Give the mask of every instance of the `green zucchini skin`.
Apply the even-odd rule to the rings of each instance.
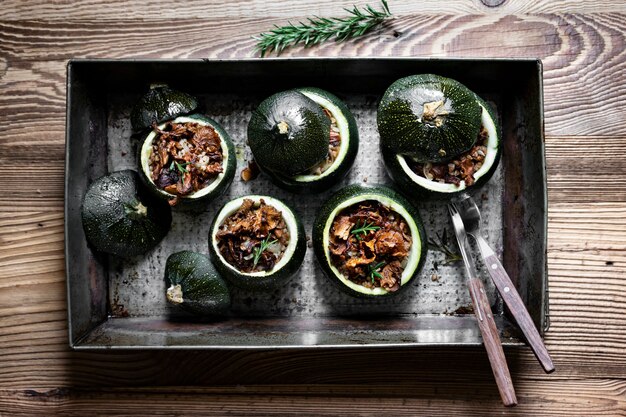
[[[386,169],[388,174],[399,190],[403,194],[410,200],[415,203],[425,200],[431,200],[446,201],[451,200],[464,193],[470,193],[479,189],[486,184],[495,172],[501,159],[502,147],[502,137],[501,128],[498,122],[497,116],[490,105],[477,95],[475,95],[476,100],[486,109],[489,116],[496,126],[497,142],[497,147],[495,160],[489,170],[479,178],[472,185],[454,192],[443,192],[427,188],[416,182],[404,171],[397,158],[395,153],[381,146],[381,152]]]
[[[194,211],[203,211],[209,203],[223,195],[229,188],[234,178],[237,168],[236,153],[234,144],[230,136],[222,126],[216,121],[204,115],[198,114],[191,114],[183,117],[207,124],[217,131],[228,152],[228,157],[224,159],[223,163],[224,171],[224,176],[220,183],[212,191],[205,195],[197,198],[192,198],[188,196],[179,199],[179,203],[175,207],[183,210],[188,209]],[[142,164],[141,147],[138,156],[138,164],[143,182],[155,197],[166,201],[175,198],[174,195],[162,192],[154,183],[151,179],[149,174],[144,171]],[[149,138],[150,133],[148,133],[142,142],[145,143]]]
[[[393,153],[413,156],[418,162],[443,162],[471,149],[480,130],[480,118],[481,110],[476,101],[474,93],[458,81],[432,74],[421,74],[402,78],[394,82],[385,92],[378,107],[377,120],[382,147]],[[430,119],[431,114],[425,110],[426,106],[441,103],[437,110],[439,116]]]
[[[259,168],[268,176],[273,183],[281,188],[293,193],[302,194],[312,194],[326,191],[337,184],[345,177],[352,167],[358,153],[359,143],[359,134],[355,118],[347,106],[336,96],[322,89],[311,87],[297,88],[298,92],[315,94],[327,100],[336,106],[348,123],[347,153],[337,167],[330,173],[314,181],[298,181],[295,176],[289,176],[270,170],[258,163]],[[341,141],[345,141],[344,137]]]
[[[319,105],[299,91],[289,90],[274,94],[263,101],[253,112],[248,127],[248,143],[257,163],[269,170],[280,173],[286,176],[292,176],[307,171],[325,158],[328,151],[328,137],[330,129],[330,121]]]
[[[138,132],[151,127],[153,123],[158,124],[195,111],[198,106],[198,102],[196,98],[186,93],[172,89],[166,85],[161,84],[151,86],[149,91],[136,103],[131,112],[131,123],[133,131]]]
[[[418,276],[424,264],[427,253],[427,236],[418,209],[397,192],[383,185],[370,185],[366,186],[354,184],[340,189],[325,202],[318,212],[313,227],[312,242],[317,261],[328,280],[341,291],[349,295],[360,298],[376,298],[393,296],[406,289],[414,278]],[[419,261],[412,276],[397,291],[379,295],[362,293],[349,287],[339,280],[331,268],[329,261],[326,257],[323,239],[326,223],[332,221],[331,216],[336,207],[345,202],[354,198],[362,197],[361,201],[370,199],[372,195],[380,196],[391,200],[406,210],[411,218],[405,218],[405,221],[414,223],[418,232],[418,236],[412,236],[414,243],[418,238],[420,243]]]
[[[166,235],[169,231],[171,223],[171,211],[169,205],[163,201],[155,198],[141,182],[137,173],[131,170],[124,170],[111,173],[96,180],[90,185],[83,199],[81,212],[83,228],[88,241],[96,250],[122,257],[129,257],[142,254],[155,247]]]
[[[253,276],[235,271],[232,267],[228,266],[225,260],[218,254],[218,250],[213,242],[216,233],[220,225],[216,224],[220,214],[230,202],[225,203],[213,219],[210,229],[208,242],[210,258],[217,269],[226,280],[233,285],[240,288],[253,290],[268,291],[283,285],[293,277],[298,271],[304,259],[307,250],[305,229],[301,220],[297,213],[282,201],[280,201],[291,213],[294,219],[296,227],[296,242],[295,249],[290,259],[281,268],[263,276]],[[257,202],[262,197],[268,204],[271,197],[265,196],[244,196],[236,199],[250,198]],[[291,239],[294,237],[294,231],[290,229]]]
[[[220,316],[228,313],[231,303],[231,296],[227,285],[210,261],[208,257],[202,254],[190,251],[182,251],[170,255],[166,262],[164,278],[166,283],[168,301],[193,314],[204,316]],[[180,289],[181,298],[174,302],[170,294],[176,292]],[[173,288],[180,285],[180,288]]]

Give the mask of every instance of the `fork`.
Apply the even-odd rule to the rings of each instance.
[[[473,199],[469,195],[454,204],[460,215],[467,233],[473,237],[477,243],[487,270],[490,274],[495,285],[526,338],[532,350],[547,374],[555,370],[552,360],[531,317],[513,283],[492,249],[481,234],[481,217],[479,209]]]
[[[500,339],[499,334],[485,289],[481,280],[478,276],[472,259],[466,252],[467,236],[460,215],[453,205],[449,203],[448,208],[451,216],[460,251],[465,265],[468,280],[467,284],[470,292],[472,303],[483,341],[502,401],[505,406],[515,406],[517,402],[514,388]]]

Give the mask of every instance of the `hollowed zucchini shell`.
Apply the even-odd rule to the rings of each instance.
[[[270,170],[259,164],[260,169],[268,175],[273,183],[290,192],[307,194],[325,191],[338,183],[350,170],[358,153],[359,139],[358,129],[354,117],[346,105],[337,97],[326,91],[316,88],[307,87],[296,89],[330,112],[337,121],[341,137],[341,145],[339,154],[333,164],[326,171],[319,175],[301,175],[289,176]]]
[[[164,278],[166,282],[166,298],[169,303],[176,305],[191,313],[206,316],[222,315],[228,312],[231,304],[231,297],[227,285],[211,263],[208,257],[199,253],[188,251],[180,251],[169,256],[166,263]]]
[[[249,195],[237,198],[228,202],[218,211],[211,225],[209,235],[209,254],[215,266],[225,279],[237,287],[252,289],[266,290],[280,286],[289,280],[299,269],[303,261],[306,251],[306,236],[302,222],[296,212],[280,200],[269,196]],[[241,272],[227,262],[220,253],[217,243],[216,235],[224,220],[240,207],[244,199],[250,199],[257,203],[262,199],[269,205],[273,206],[281,212],[290,233],[290,241],[281,260],[277,263],[271,271],[264,271],[248,273]]]
[[[484,185],[491,177],[497,168],[501,155],[501,132],[496,115],[490,106],[481,98],[475,95],[475,99],[482,109],[481,121],[489,133],[487,145],[488,149],[486,159],[482,166],[474,175],[475,183],[468,187],[463,180],[459,186],[435,182],[418,175],[412,171],[406,161],[407,157],[392,152],[381,145],[381,151],[387,171],[400,191],[412,200],[427,199],[439,200],[452,198],[461,193],[477,189]]]
[[[97,179],[90,185],[84,197],[81,211],[83,228],[88,241],[96,250],[124,257],[134,256],[142,254],[153,248],[165,237],[169,230],[171,222],[171,211],[169,205],[163,201],[155,198],[141,182],[137,173],[131,170],[124,170],[115,172]]]
[[[248,143],[258,165],[285,176],[293,176],[308,170],[323,160],[327,156],[330,125],[330,120],[317,103],[299,91],[289,90],[274,94],[263,101],[252,114],[248,127]]]
[[[198,102],[193,96],[170,88],[166,85],[162,84],[156,84],[151,86],[149,91],[140,99],[131,111],[131,124],[134,131],[141,131],[151,127],[153,123],[161,123],[192,112],[198,107]]]
[[[408,201],[398,193],[385,186],[369,186],[351,185],[341,189],[326,202],[319,211],[313,224],[313,247],[319,264],[329,281],[336,285],[338,289],[350,295],[358,297],[377,297],[394,295],[408,286],[412,279],[416,277],[424,264],[427,251],[427,239],[418,210]],[[366,200],[375,200],[391,208],[405,219],[411,231],[412,244],[407,265],[402,274],[400,289],[394,292],[389,292],[382,288],[369,289],[353,282],[344,277],[331,262],[329,248],[329,235],[332,222],[340,211],[354,204]]]
[[[223,172],[216,177],[211,184],[191,194],[184,196],[180,196],[180,204],[184,206],[203,206],[222,195],[229,187],[234,177],[236,170],[236,156],[234,144],[227,132],[223,129],[221,125],[211,118],[197,114],[182,116],[171,121],[174,123],[186,123],[191,122],[210,126],[220,135],[223,157]],[[156,136],[156,132],[152,131],[146,136],[139,153],[139,165],[142,178],[154,195],[165,200],[170,200],[176,197],[176,196],[165,191],[156,186],[151,178],[149,165],[149,161],[152,150],[151,146]],[[162,124],[159,128],[164,128],[166,124]]]
[[[386,91],[379,105],[377,116],[377,120],[381,141],[381,147],[392,153],[413,156],[418,162],[443,162],[471,149],[480,130],[480,108],[476,102],[474,93],[458,81],[432,74],[422,74],[402,78],[394,82]]]

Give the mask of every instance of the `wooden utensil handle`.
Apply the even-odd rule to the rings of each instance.
[[[513,406],[517,404],[515,392],[506,360],[500,340],[499,335],[485,290],[481,280],[476,278],[471,278],[468,284],[475,312],[484,343],[498,388],[502,401],[505,406]]]
[[[539,333],[520,296],[510,278],[496,256],[493,254],[484,258],[484,262],[492,277],[493,281],[507,306],[526,338],[532,350],[547,374],[555,370],[552,360],[544,343]]]

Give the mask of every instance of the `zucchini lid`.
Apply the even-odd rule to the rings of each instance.
[[[136,103],[131,112],[131,124],[134,131],[138,132],[151,127],[155,123],[161,123],[165,121],[171,120],[179,116],[193,112],[198,106],[197,99],[186,93],[175,90],[164,84],[152,84],[148,92]]]
[[[223,159],[222,164],[223,169],[213,181],[205,187],[193,193],[179,197],[184,202],[213,199],[222,193],[233,180],[236,169],[236,158],[234,146],[230,137],[220,124],[214,120],[205,116],[197,114],[192,115],[178,117],[171,122],[174,123],[196,123],[201,125],[210,126],[214,129],[219,136]],[[157,132],[153,130],[146,137],[140,150],[140,160],[139,162],[143,178],[154,192],[162,198],[168,199],[172,199],[177,196],[168,192],[156,186],[152,179],[150,168],[150,157],[153,151],[152,146],[154,140],[157,136]],[[166,124],[165,122],[158,127],[161,129],[165,128]]]
[[[171,304],[178,305],[183,309],[196,314],[207,315],[219,315],[225,313],[231,305],[231,296],[226,284],[214,267],[206,255],[189,251],[182,251],[169,255],[165,266],[166,298]]]
[[[330,121],[319,105],[301,92],[294,90],[289,90],[274,94],[263,101],[252,114],[248,127],[248,143],[256,161],[260,166],[283,175],[292,176],[307,171],[323,160],[327,156],[330,130]]]
[[[314,224],[313,235],[313,242],[316,256],[328,278],[332,281],[339,284],[341,289],[353,295],[376,296],[392,295],[400,291],[390,292],[380,287],[371,289],[355,283],[343,276],[331,261],[329,247],[330,243],[329,238],[330,229],[335,218],[342,210],[362,201],[373,200],[391,208],[405,220],[411,232],[412,243],[407,262],[400,279],[401,289],[417,275],[424,262],[426,254],[426,237],[419,213],[412,204],[396,192],[385,186],[369,186],[351,185],[341,189],[326,202],[320,210]]]
[[[283,202],[273,197],[257,195],[247,195],[232,200],[226,203],[215,216],[210,229],[209,242],[209,252],[216,266],[224,277],[236,285],[247,287],[262,287],[277,281],[283,281],[292,276],[299,268],[303,261],[306,250],[306,239],[303,225],[296,213]],[[274,266],[270,271],[242,272],[226,261],[219,250],[216,236],[220,227],[229,216],[239,209],[244,199],[249,199],[257,203],[262,199],[268,204],[280,211],[289,232],[290,239],[281,259]]]
[[[432,74],[422,74],[402,78],[394,82],[386,91],[379,105],[377,117],[378,127],[381,139],[381,147],[397,154],[410,155],[419,162],[442,162],[449,160],[470,149],[473,145],[480,130],[480,108],[475,99],[475,94],[458,81]]]
[[[359,137],[355,119],[345,104],[337,97],[323,90],[315,88],[299,88],[298,90],[321,106],[324,109],[328,110],[336,120],[341,138],[341,144],[338,155],[329,168],[319,175],[300,174],[293,177],[293,180],[297,182],[308,183],[322,180],[326,177],[331,176],[337,171],[342,171],[341,176],[345,175],[353,163],[358,151],[358,141]]]
[[[144,253],[156,246],[165,236],[169,230],[171,222],[171,210],[167,203],[154,197],[141,182],[137,173],[131,170],[124,170],[111,173],[96,180],[90,185],[83,200],[81,212],[82,222],[86,237],[90,244],[100,251],[124,257],[139,255]]]

